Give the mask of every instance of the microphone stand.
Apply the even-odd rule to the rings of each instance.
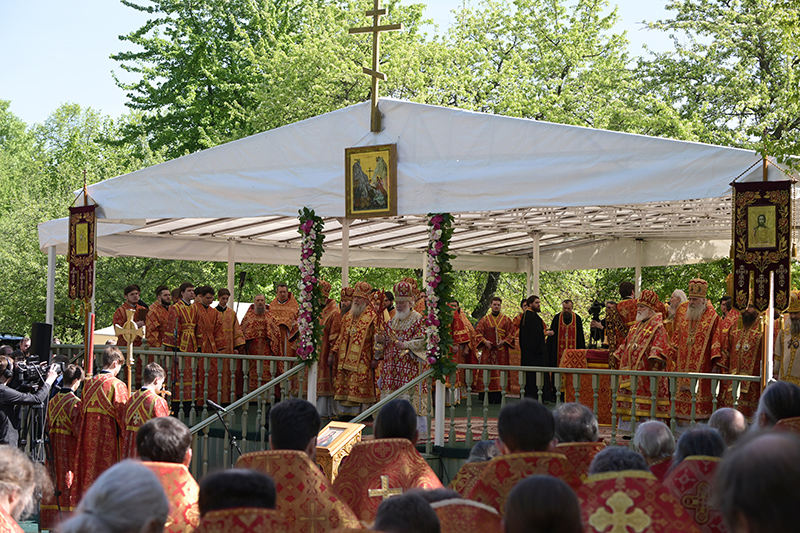
[[[232,451],[235,448],[238,452],[240,458],[243,454],[238,444],[235,435],[230,430],[224,419],[219,412],[226,412],[228,411],[211,400],[207,400],[206,403],[215,413],[222,424],[224,428],[226,435],[229,435],[229,442],[231,446],[231,468],[235,467],[235,462]]]

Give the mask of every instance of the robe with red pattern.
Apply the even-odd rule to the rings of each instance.
[[[154,349],[158,349],[162,347],[163,342],[163,338],[167,328],[169,315],[169,306],[165,306],[160,303],[153,303],[147,314],[145,325],[148,347]]]
[[[425,324],[418,312],[412,310],[404,321],[396,315],[389,323],[385,331],[390,341],[385,347],[381,379],[382,389],[382,394],[389,394],[402,387],[428,368],[428,364],[420,361],[425,358],[426,343]],[[411,392],[403,397],[411,401],[418,416],[425,416],[428,412],[427,398],[428,390],[428,382],[421,382]],[[396,346],[400,342],[406,344],[402,350]]]
[[[343,318],[337,353],[337,373],[334,385],[335,391],[335,400],[342,403],[345,407],[353,407],[358,405],[374,403],[377,399],[374,375],[371,365],[374,356],[375,332],[378,317],[371,305],[367,305],[359,317],[354,320],[352,312],[348,312]]]
[[[727,374],[734,375],[760,376],[762,356],[764,351],[764,336],[765,328],[761,317],[758,317],[753,325],[749,328],[744,327],[743,322],[740,317],[735,324],[727,329],[719,328],[722,332],[714,346],[719,350],[720,357],[719,364]],[[751,421],[756,412],[761,394],[760,383],[744,381],[739,383],[738,410]],[[720,381],[719,407],[734,407],[731,381]]]
[[[483,347],[480,363],[486,365],[509,365],[509,347],[514,345],[512,320],[501,312],[496,317],[490,312],[479,321],[475,329],[480,336],[479,345],[486,339],[492,344],[491,348]],[[492,370],[490,374],[490,381],[488,387],[489,392],[501,392],[500,370]],[[473,392],[482,392],[486,390],[483,381],[483,372],[479,370],[474,386]]]
[[[41,507],[41,524],[43,529],[52,529],[71,514],[77,506],[80,496],[77,492],[76,477],[78,470],[78,442],[82,424],[83,412],[81,401],[70,389],[62,389],[49,402],[47,407],[47,420],[54,463],[48,467],[48,472],[55,472],[55,483],[61,492],[57,503],[51,495],[45,495]],[[60,517],[58,512],[59,506],[61,510]]]
[[[149,309],[139,304],[132,306],[125,301],[114,313],[112,319],[112,324],[123,327],[128,320],[127,317],[127,310],[134,310],[133,318],[134,322],[146,322],[146,317]],[[116,345],[119,347],[127,347],[127,342],[121,334],[117,338]],[[142,339],[138,336],[134,342],[133,347],[139,347],[142,343]]]
[[[125,412],[129,396],[126,384],[109,373],[101,373],[85,381],[82,395],[83,419],[79,441],[79,461],[78,488],[81,496],[103,472],[118,462],[121,458],[122,436],[125,429]]]
[[[146,462],[141,463],[155,473],[161,483],[169,502],[170,510],[164,529],[164,533],[192,533],[198,525],[200,520],[198,506],[199,486],[183,463]]]
[[[220,315],[221,327],[216,341],[218,352],[228,354],[243,353],[246,342],[235,311],[229,307],[221,308],[217,305],[216,310]],[[235,392],[235,374],[237,366],[241,372],[241,360],[237,360],[239,364],[232,363],[233,359],[221,359],[221,393],[219,397],[212,397],[209,393],[209,398],[220,403],[235,402],[235,394],[232,398],[232,392]]]
[[[274,356],[280,356],[281,335],[278,324],[269,310],[262,314],[257,314],[252,303],[243,319],[241,326],[244,337],[247,342],[246,351],[247,355]],[[257,371],[258,361],[249,361],[248,371],[249,381],[249,392],[254,390],[272,379],[269,362],[262,362],[262,369],[259,384],[259,376]],[[237,370],[237,396],[241,396],[243,391],[239,389],[238,374]]]
[[[324,307],[320,316],[320,322],[323,327],[323,334],[318,368],[317,389],[317,393],[318,397],[332,397],[334,394],[333,381],[333,370],[335,367],[336,359],[335,354],[341,330],[341,318],[336,301],[332,299],[328,299],[326,306]]]
[[[221,313],[214,308],[206,306],[197,300],[193,304],[197,309],[197,334],[199,341],[199,352],[210,354],[216,354],[220,352],[217,342],[222,333],[222,321]],[[218,381],[218,357],[209,357],[207,358],[197,358],[195,397],[199,405],[205,402],[205,385],[207,385],[208,400],[217,401]]]
[[[196,307],[180,299],[178,302],[170,306],[167,322],[162,341],[165,348],[183,352],[197,352],[201,341],[197,326],[198,316]],[[173,393],[172,401],[190,401],[192,394],[192,358],[179,357],[175,357],[172,375],[178,384]],[[180,365],[183,365],[183,372],[180,374]]]
[[[149,420],[153,418],[167,416],[170,414],[167,402],[151,389],[141,389],[132,394],[127,404],[125,416],[125,430],[123,438],[122,458],[137,458],[136,435],[139,429]]]

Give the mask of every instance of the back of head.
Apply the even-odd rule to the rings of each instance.
[[[762,433],[745,437],[720,464],[717,470],[714,485],[715,499],[729,531],[748,531],[752,533],[787,533],[797,531],[796,508],[800,498],[800,441],[795,435],[787,433]]]
[[[582,529],[580,506],[576,494],[565,482],[555,477],[536,475],[528,477],[517,483],[509,493],[506,502],[505,514],[503,518],[506,533],[581,533]]]
[[[502,408],[498,417],[498,431],[500,439],[510,453],[516,452],[547,451],[552,443],[555,433],[555,427],[553,415],[547,408],[538,401],[526,398],[516,403],[507,405]]]
[[[726,446],[720,434],[714,429],[704,425],[699,425],[688,430],[679,438],[675,455],[674,464],[678,463],[687,457],[692,456],[699,456],[722,457],[726,450]]]
[[[599,435],[599,427],[597,418],[592,411],[582,404],[574,403],[566,403],[561,405],[554,411],[555,427],[556,436],[559,442],[565,443],[580,442],[597,442]]]
[[[198,287],[195,289],[195,295],[199,297],[200,296],[207,296],[205,295],[210,294],[213,296],[215,292],[213,288],[207,285],[203,285]]]
[[[162,531],[169,512],[169,503],[160,482],[154,473],[138,461],[126,460],[113,466],[100,475],[81,500],[74,516],[59,527],[59,533],[138,533],[142,531]]]
[[[148,385],[152,384],[156,379],[161,378],[162,380],[166,379],[166,374],[163,368],[159,364],[155,363],[151,363],[146,365],[143,373],[143,384]]]
[[[622,281],[619,286],[619,293],[622,298],[626,298],[632,296],[634,292],[635,286],[632,282],[626,281]]]
[[[634,438],[634,444],[637,450],[647,459],[652,461],[672,456],[675,451],[675,440],[670,428],[660,421],[647,421],[638,426]]]
[[[764,391],[761,397],[756,417],[757,424],[762,428],[771,427],[781,419],[796,417],[800,416],[800,387],[792,383],[781,381],[770,384]]]
[[[732,408],[721,408],[714,412],[709,419],[708,426],[717,430],[727,446],[733,446],[739,438],[747,432],[747,421],[742,413]]]
[[[69,364],[65,369],[63,373],[63,386],[68,387],[77,381],[84,379],[84,373],[83,369],[79,366],[74,364]]]
[[[18,520],[30,514],[35,508],[36,502],[34,496],[35,491],[45,494],[52,492],[49,478],[42,465],[33,462],[18,448],[6,445],[0,445],[0,497],[7,497],[16,494],[17,499],[10,511],[12,518]]]
[[[499,449],[494,441],[484,440],[476,443],[471,450],[467,461],[468,463],[489,461],[491,459],[501,454]]]
[[[375,530],[387,533],[440,533],[440,523],[438,517],[427,501],[418,493],[411,492],[402,495],[393,497],[383,500],[377,510],[374,525]]]
[[[649,468],[646,461],[642,455],[624,446],[609,446],[600,451],[593,459],[588,472],[591,475],[608,472],[618,472],[628,470],[637,470],[649,472]]]
[[[318,434],[321,422],[320,416],[314,405],[303,399],[289,399],[278,403],[272,407],[269,414],[270,426],[270,439],[273,449],[297,450],[302,451],[306,450],[310,440]]]
[[[274,509],[276,504],[276,485],[270,476],[253,470],[235,468],[210,474],[204,477],[200,482],[198,504],[200,515],[202,516],[211,511],[242,507]]]
[[[412,405],[408,400],[402,399],[396,399],[387,403],[379,412],[374,424],[374,437],[378,439],[387,438],[405,438],[412,442],[416,442],[417,430],[417,417]]]
[[[191,444],[192,437],[189,428],[177,419],[171,416],[154,418],[146,422],[138,431],[136,437],[137,452],[143,461],[174,463],[183,463]]]
[[[116,360],[121,364],[125,361],[120,350],[115,346],[106,346],[103,351],[102,358],[102,364],[104,368],[110,367]]]

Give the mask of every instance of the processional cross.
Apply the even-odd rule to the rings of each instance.
[[[132,370],[134,365],[133,352],[133,344],[136,339],[144,336],[144,326],[137,327],[134,317],[135,310],[126,309],[127,319],[125,323],[122,327],[114,325],[115,334],[123,337],[127,344],[128,352],[127,350],[128,359],[126,375],[129,394],[132,393]]]
[[[380,0],[373,0],[374,4],[373,9],[366,11],[366,15],[373,17],[373,26],[349,28],[349,34],[372,33],[372,68],[362,67],[364,73],[369,74],[372,78],[371,103],[371,132],[381,132],[381,120],[378,108],[378,79],[386,81],[387,77],[384,73],[378,71],[379,66],[380,32],[387,31],[394,31],[403,30],[403,24],[380,25],[380,17],[387,15],[387,10],[380,7]]]

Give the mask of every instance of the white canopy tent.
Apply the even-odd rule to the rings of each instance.
[[[229,262],[229,288],[233,288],[234,262],[291,264],[299,262],[298,208],[309,207],[325,219],[325,265],[392,267],[420,267],[427,242],[426,212],[454,213],[454,268],[530,273],[534,291],[538,291],[538,271],[683,264],[716,259],[728,255],[730,244],[730,183],[734,180],[788,179],[785,172],[774,163],[762,168],[760,157],[753,152],[703,144],[527,120],[393,100],[382,99],[384,132],[369,133],[369,103],[364,103],[272,130],[92,185],[87,192],[99,204],[98,245],[99,254]],[[397,143],[398,215],[389,219],[345,220],[344,148]],[[53,273],[56,254],[67,253],[67,219],[58,219],[39,225],[40,248],[49,253]],[[52,294],[48,295],[48,321],[52,321]]]

